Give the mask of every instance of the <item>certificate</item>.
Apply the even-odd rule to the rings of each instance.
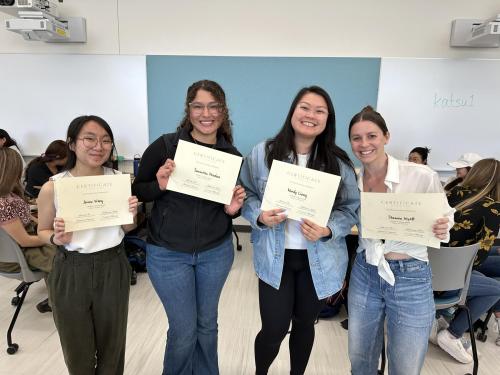
[[[133,215],[129,210],[129,205],[128,200],[131,195],[130,174],[117,174],[115,175],[108,175],[66,178],[62,178],[54,180],[55,193],[57,208],[57,216],[63,218],[65,223],[65,231],[69,232],[95,228],[133,223]]]
[[[306,218],[321,226],[326,227],[331,212],[341,178],[335,175],[275,160],[274,159],[272,164],[262,201],[261,210],[267,210],[279,208],[287,209],[287,218],[299,221]]]
[[[406,242],[440,248],[440,240],[433,235],[432,227],[437,219],[444,216],[444,205],[446,198],[444,193],[396,193],[392,194],[382,193],[369,193],[361,192],[361,233],[363,238],[382,239]]]
[[[242,161],[241,157],[206,147],[180,140],[177,147],[174,160],[175,164],[175,168],[169,179],[167,186],[167,190],[173,191],[186,194],[208,200],[225,204],[230,204]]]

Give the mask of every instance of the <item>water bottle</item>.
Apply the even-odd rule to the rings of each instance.
[[[140,156],[139,154],[135,154],[134,156],[133,165],[133,172],[134,176],[137,176],[139,166],[141,157]]]

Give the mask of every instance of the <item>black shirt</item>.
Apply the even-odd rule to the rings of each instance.
[[[39,196],[40,189],[34,188],[35,185],[41,187],[44,183],[48,181],[53,174],[44,162],[38,162],[30,165],[27,169],[25,175],[26,183],[26,187],[25,189],[27,194],[35,198]]]
[[[191,253],[209,250],[221,244],[232,234],[232,217],[225,213],[223,204],[172,191],[164,191],[160,190],[156,177],[159,167],[163,165],[167,159],[174,159],[177,146],[179,139],[194,143],[191,136],[184,128],[174,133],[166,134],[157,139],[148,147],[142,156],[138,172],[132,187],[133,194],[137,196],[140,201],[147,202],[153,201],[154,204],[148,224],[149,228],[148,242],[172,250]],[[214,148],[218,150],[240,156],[236,148],[220,136]]]

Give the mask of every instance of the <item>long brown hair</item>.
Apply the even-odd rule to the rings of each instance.
[[[215,99],[221,106],[222,123],[217,131],[217,135],[222,135],[231,145],[233,142],[232,131],[231,129],[232,123],[229,117],[229,111],[227,106],[225,93],[220,85],[214,81],[206,80],[202,80],[194,83],[188,88],[185,103],[184,116],[177,129],[185,128],[190,132],[193,128],[191,123],[189,114],[190,112],[189,104],[194,100],[199,90],[203,90],[212,94]]]
[[[20,155],[13,149],[2,147],[0,150],[0,196],[4,197],[11,193],[15,194],[22,198],[24,194],[24,190],[21,183],[21,177],[23,168],[23,164]]]
[[[462,186],[477,191],[477,193],[457,205],[455,209],[460,210],[472,205],[487,195],[496,201],[500,201],[500,161],[493,158],[489,158],[477,161],[465,177],[462,183]]]

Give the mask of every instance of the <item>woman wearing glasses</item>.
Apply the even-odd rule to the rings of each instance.
[[[185,115],[175,133],[165,134],[152,143],[143,154],[138,172],[133,185],[133,190],[140,200],[145,202],[154,201],[149,227],[149,234],[147,250],[147,267],[149,276],[166,312],[169,323],[164,361],[163,374],[218,374],[217,341],[217,313],[220,294],[233,262],[232,219],[239,213],[245,194],[243,187],[235,186],[230,204],[226,205],[167,190],[169,178],[175,167],[174,159],[178,142],[182,140],[231,154],[240,155],[232,143],[231,123],[223,89],[216,82],[204,80],[193,83],[188,89],[185,104]]]
[[[103,166],[109,162],[113,146],[113,134],[109,126],[102,118],[95,116],[82,116],[72,120],[67,132],[68,160],[64,171],[55,175],[42,187],[38,199],[39,217],[38,234],[44,241],[59,246],[48,281],[49,291],[55,323],[58,331],[66,364],[70,374],[123,374],[124,363],[129,293],[131,270],[124,252],[123,243],[124,232],[134,228],[135,224],[97,228],[65,233],[65,224],[62,218],[57,217],[57,208],[55,198],[54,181],[58,179],[85,176],[95,176],[121,173]],[[137,198],[131,196],[128,202],[130,211],[135,217],[137,210]]]
[[[266,374],[279,351],[280,345],[292,324],[289,343],[291,367],[290,374],[304,374],[314,341],[314,322],[322,307],[324,299],[334,294],[341,289],[346,271],[348,259],[345,237],[357,221],[356,211],[359,206],[359,197],[354,170],[347,154],[335,144],[335,115],[332,102],[327,92],[320,87],[310,86],[299,91],[292,103],[284,124],[278,134],[273,138],[256,146],[245,160],[241,173],[241,180],[248,194],[242,213],[252,226],[255,270],[259,278],[259,299],[262,328],[255,340],[256,375]],[[264,211],[260,209],[269,173],[274,159],[341,176],[341,182],[327,226],[323,227],[307,219],[300,221],[288,219],[281,208]]]

